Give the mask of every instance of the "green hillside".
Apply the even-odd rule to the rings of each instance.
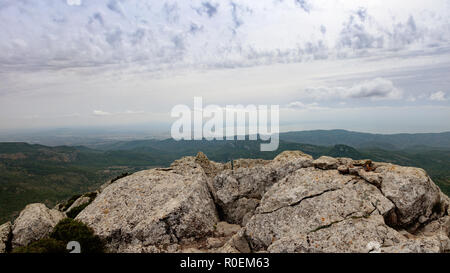
[[[300,150],[311,155],[316,158],[322,155],[327,155],[335,157],[350,157],[356,159],[371,159],[377,161],[384,161],[406,166],[414,166],[424,168],[445,193],[450,194],[450,150],[421,147],[399,150],[385,150],[378,148],[362,148],[358,149],[345,145],[323,146],[280,141],[279,150],[272,152],[260,152],[261,141],[177,141],[169,139],[160,141],[152,140],[119,142],[102,146],[97,149],[91,149],[79,146],[75,147],[64,146],[56,147],[49,147],[41,145],[32,145],[25,143],[0,143],[0,223],[15,217],[26,204],[34,202],[42,202],[51,207],[59,201],[66,199],[75,194],[87,192],[95,189],[108,180],[126,172],[133,172],[158,166],[167,166],[174,160],[186,155],[196,155],[198,151],[204,152],[212,161],[224,162],[239,158],[256,158],[271,159],[283,151],[288,150]]]
[[[419,146],[450,149],[450,132],[436,133],[401,134],[374,134],[348,131],[344,130],[314,130],[312,131],[301,131],[282,133],[280,135],[280,139],[286,141],[298,143],[305,143],[326,146],[331,146],[339,144],[343,144],[357,148],[378,148],[386,150],[399,150],[412,148]]]

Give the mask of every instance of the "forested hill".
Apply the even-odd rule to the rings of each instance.
[[[399,134],[374,134],[348,131],[344,130],[316,130],[312,131],[303,131],[289,132],[280,134],[280,139],[291,142],[312,144],[326,146],[332,146],[338,144],[343,144],[357,148],[372,148],[393,149],[398,150],[423,146],[428,147],[450,149],[450,132],[436,133]]]
[[[271,159],[283,151],[288,150],[300,150],[311,155],[316,158],[322,155],[327,155],[335,157],[350,157],[356,159],[371,159],[375,161],[384,161],[407,166],[414,166],[424,168],[445,193],[450,194],[450,150],[428,147],[413,147],[405,149],[387,150],[376,147],[356,149],[347,145],[337,145],[323,146],[281,141],[278,151],[270,152],[260,152],[260,141],[175,141],[171,139],[165,140],[148,140],[117,142],[92,149],[81,146],[68,146],[52,147],[22,143],[0,143],[0,223],[12,218],[27,204],[35,202],[43,202],[50,206],[75,194],[93,190],[106,181],[124,173],[129,173],[158,166],[166,166],[175,160],[183,156],[196,155],[198,151],[204,152],[211,160],[223,162],[239,158],[256,158]]]

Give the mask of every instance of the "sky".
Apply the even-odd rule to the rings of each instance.
[[[155,126],[168,131],[173,121],[169,111],[177,104],[193,105],[194,97],[202,96],[204,104],[231,105],[280,104],[280,130],[340,129],[383,133],[450,132],[450,0],[366,0],[313,0],[204,1],[70,0],[0,0],[0,132],[28,129],[72,127],[88,127]]]

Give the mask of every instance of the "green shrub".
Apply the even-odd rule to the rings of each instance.
[[[73,196],[70,199],[65,202],[63,209],[63,211],[67,210],[78,198],[82,196],[83,195],[78,194]]]
[[[15,248],[12,252],[15,253],[68,253],[68,250],[66,250],[66,246],[67,245],[62,242],[52,238],[45,238],[38,241],[32,243],[27,246]]]
[[[97,196],[97,192],[93,191],[95,192],[90,192],[83,195],[83,196],[88,197],[89,197],[92,202]]]
[[[82,253],[100,253],[104,252],[105,247],[103,241],[99,237],[94,234],[93,230],[83,223],[79,221],[67,218],[60,221],[55,227],[50,235],[50,238],[63,242],[65,246],[71,241],[76,241],[80,243]]]
[[[79,206],[73,208],[69,211],[66,213],[67,217],[74,219],[80,212],[90,204],[90,201],[89,203],[83,204]]]
[[[125,177],[131,175],[127,172],[125,173],[123,173],[120,175],[111,180],[111,183],[113,183],[118,180]]]

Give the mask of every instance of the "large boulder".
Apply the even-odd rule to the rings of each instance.
[[[382,246],[391,246],[407,240],[393,229],[385,225],[382,215],[375,215],[364,218],[349,218],[323,227],[308,233],[301,233],[297,234],[293,233],[276,241],[268,248],[269,252],[282,253],[288,253],[299,252],[306,253],[310,252],[315,253],[319,252],[336,253],[366,253],[380,251]]]
[[[396,209],[395,211],[396,215],[392,224],[398,226],[407,227],[412,225],[420,219],[421,223],[429,220],[433,213],[433,210],[440,209],[440,196],[441,192],[437,186],[430,178],[423,169],[410,167],[403,167],[390,164],[376,168],[375,172],[381,177],[381,190],[384,195],[395,204]]]
[[[301,152],[297,151],[287,151],[282,153],[269,163],[263,161],[255,162],[248,167],[240,167],[233,170],[227,169],[215,176],[212,185],[212,190],[215,200],[221,211],[223,218],[228,222],[243,225],[250,219],[267,189],[287,175],[298,169],[312,166],[312,157]]]
[[[12,236],[13,234],[12,245],[13,248],[27,245],[32,242],[43,238],[49,235],[58,222],[66,217],[64,213],[54,209],[49,209],[44,204],[36,203],[27,205],[14,222],[12,229]]]
[[[105,240],[110,251],[115,252],[157,252],[163,246],[176,243],[182,244],[185,239],[192,238],[196,239],[205,237],[214,231],[214,227],[218,220],[217,213],[207,185],[207,177],[201,166],[195,162],[195,158],[187,157],[173,163],[170,168],[148,170],[139,172],[121,179],[106,187],[89,206],[84,209],[76,218],[93,228],[94,232]]]
[[[265,193],[252,217],[245,226],[245,237],[253,251],[286,252],[439,252],[448,251],[450,245],[448,212],[449,200],[430,179],[422,169],[398,166],[385,163],[376,163],[369,160],[353,160],[341,158],[322,157],[312,162],[314,167],[298,169],[270,187]],[[398,228],[407,228],[401,232],[397,231]]]
[[[12,225],[11,222],[7,222],[7,223],[0,225],[0,253],[4,253],[7,251],[8,245],[11,235],[11,229]]]
[[[325,171],[312,168],[298,170],[273,186],[264,196],[255,214],[246,225],[246,236],[249,240],[252,249],[257,251],[267,249],[273,243],[281,239],[286,240],[285,247],[289,248],[288,242],[296,244],[295,238],[304,239],[307,234],[330,227],[338,223],[357,218],[363,218],[378,215],[383,217],[394,209],[394,205],[374,186],[357,177],[340,175],[337,170],[329,170]]]

